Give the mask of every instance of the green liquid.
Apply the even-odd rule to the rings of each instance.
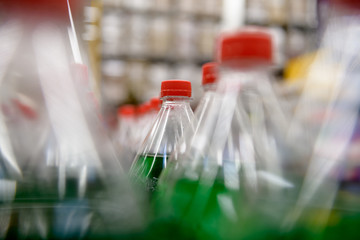
[[[222,178],[215,179],[212,183],[201,183],[198,181],[182,178],[177,181],[170,193],[163,193],[160,191],[164,189],[169,190],[169,186],[163,188],[163,181],[159,186],[155,205],[156,207],[157,218],[154,223],[162,226],[162,232],[166,237],[171,236],[171,232],[179,232],[179,239],[183,238],[190,239],[247,239],[251,240],[258,239],[341,239],[360,239],[360,233],[358,229],[360,222],[360,212],[350,212],[317,208],[312,208],[306,209],[302,218],[297,221],[296,225],[289,229],[283,228],[284,215],[280,213],[278,216],[273,216],[273,208],[280,211],[289,210],[285,205],[287,201],[281,202],[271,202],[267,199],[254,199],[254,201],[245,198],[245,194],[242,190],[230,189],[225,185]],[[330,210],[330,214],[328,220],[325,226],[316,220],[324,214],[327,216]],[[152,227],[160,233],[161,227]]]
[[[166,237],[171,236],[171,232],[180,232],[179,238],[194,239],[247,239],[251,240],[256,239],[314,239],[314,234],[303,226],[297,226],[289,231],[285,232],[281,229],[281,224],[283,219],[284,203],[271,202],[267,199],[249,199],[249,195],[245,192],[244,187],[240,184],[239,188],[230,187],[226,184],[222,173],[222,169],[219,169],[216,179],[206,181],[193,180],[186,178],[181,178],[172,185],[162,181],[153,200],[156,216],[154,224],[163,226],[161,234],[165,234]],[[161,226],[156,227],[151,227],[160,233]],[[170,232],[167,228],[171,228]]]
[[[163,212],[171,212],[168,219],[173,219],[179,222],[179,226],[184,231],[193,233],[196,239],[236,239],[238,228],[239,230],[240,219],[238,214],[239,210],[239,196],[237,192],[226,187],[221,179],[217,179],[211,184],[203,184],[198,181],[195,181],[187,179],[180,179],[175,185],[171,195],[168,199],[168,203],[162,203],[158,205],[160,207],[168,204],[169,209],[158,209],[158,213],[163,216]]]
[[[169,173],[165,182],[163,177],[153,202],[155,207],[156,221],[162,222],[175,223],[181,232],[185,232],[194,239],[237,239],[243,216],[240,214],[241,206],[241,195],[239,190],[226,186],[223,175],[223,169],[219,168],[216,176],[212,178],[201,178],[201,180],[194,180],[187,178],[180,178],[174,183],[171,175],[176,176],[185,174],[179,168],[179,172],[173,168],[172,174]]]
[[[11,202],[1,203],[0,208],[0,216],[3,226],[7,224],[7,228],[2,237],[6,239],[112,239],[125,239],[140,238],[139,234],[128,231],[117,230],[116,227],[125,222],[117,221],[116,214],[122,214],[122,210],[118,211],[114,207],[109,212],[107,204],[118,204],[117,195],[121,196],[116,187],[111,188],[111,192],[107,191],[106,187],[100,178],[95,174],[88,178],[86,182],[86,190],[83,197],[79,197],[79,177],[65,177],[65,191],[63,197],[60,197],[58,189],[58,178],[57,169],[48,170],[52,173],[47,181],[33,177],[28,174],[24,173],[25,179],[21,181],[17,181],[15,198]],[[111,220],[106,219],[110,216]]]
[[[136,161],[132,167],[130,171],[130,175],[131,175],[135,182],[139,182],[144,185],[145,185],[147,190],[151,192],[155,191],[157,185],[158,179],[162,171],[165,167],[168,159],[168,155],[150,154],[145,155],[141,155]]]

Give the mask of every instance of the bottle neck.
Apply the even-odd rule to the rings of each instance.
[[[268,67],[263,65],[264,66],[240,67],[234,67],[224,66],[220,68],[219,75],[219,80],[217,89],[223,92],[229,92],[238,91],[241,89],[254,83],[257,83],[262,81],[266,81],[269,69]]]
[[[206,84],[202,86],[204,91],[206,92],[211,91],[216,91],[217,85],[216,83],[212,83],[210,84]]]
[[[171,105],[180,105],[178,104],[185,105],[190,105],[190,101],[191,99],[190,97],[178,96],[166,96],[162,98],[163,102],[162,106]]]
[[[136,118],[132,115],[121,115],[120,117],[119,115],[119,120],[122,121],[132,121]]]

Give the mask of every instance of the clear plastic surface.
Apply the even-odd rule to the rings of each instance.
[[[288,117],[280,106],[277,96],[272,87],[267,66],[252,64],[248,66],[237,68],[222,66],[220,73],[220,78],[216,90],[206,92],[200,109],[196,111],[198,122],[193,133],[186,134],[175,152],[171,156],[167,167],[160,177],[157,196],[154,204],[159,223],[178,224],[182,233],[186,232],[197,239],[235,239],[251,237],[258,228],[266,232],[276,231],[280,225],[288,206],[284,199],[293,198],[300,185],[287,178],[283,168],[286,156],[282,153],[289,147],[284,140],[286,135]]]
[[[183,134],[186,128],[192,129],[192,126],[194,119],[193,113],[190,107],[190,97],[184,97],[170,96],[168,97],[164,97],[162,106],[153,125],[136,157],[130,172],[135,181],[146,185],[146,188],[150,191],[154,191],[156,187],[158,178],[163,169],[167,167],[167,162],[168,158],[175,148],[176,144]]]
[[[88,91],[78,73],[77,43],[70,19],[52,19],[50,15],[42,19],[40,15],[33,19],[30,11],[29,15],[24,15],[20,18],[9,15],[0,28],[0,51],[4,56],[0,64],[0,103],[1,107],[0,118],[0,200],[1,238],[16,239],[71,239],[125,237],[141,228],[144,222],[135,192],[131,189],[113,148],[103,129],[95,103],[90,100]]]

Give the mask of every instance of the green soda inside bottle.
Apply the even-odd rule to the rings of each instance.
[[[168,155],[156,154],[146,154],[144,155],[140,155],[132,167],[130,171],[131,176],[134,178],[135,182],[140,182],[140,184],[146,185],[146,189],[151,192],[155,191],[157,184],[159,178],[162,171],[166,166],[168,157]]]
[[[164,182],[163,175],[153,202],[156,214],[156,223],[160,225],[172,227],[172,232],[177,231],[182,233],[178,236],[192,236],[188,239],[288,239],[300,239],[314,237],[314,234],[301,223],[293,228],[288,230],[282,228],[282,221],[289,203],[285,202],[273,202],[279,200],[278,198],[272,199],[249,194],[245,184],[246,179],[240,178],[238,186],[232,184],[236,179],[231,180],[225,177],[224,171],[223,167],[219,167],[215,176],[209,178],[200,176],[197,178],[192,178],[180,173],[181,177],[172,183],[171,175]],[[173,172],[173,176],[177,176],[178,172]],[[162,173],[165,174],[169,167]]]
[[[179,178],[174,185],[167,184],[167,182],[161,182],[155,199],[155,211],[159,219],[164,219],[170,222],[176,222],[179,228],[182,232],[193,233],[194,239],[235,239],[239,234],[241,223],[240,206],[241,208],[241,194],[239,194],[239,190],[227,185],[222,173],[222,168],[219,168],[217,175],[212,178],[200,177],[200,179],[193,179],[186,177]]]

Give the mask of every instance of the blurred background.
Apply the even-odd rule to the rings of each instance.
[[[87,2],[84,12],[85,27],[82,37],[88,44],[88,48],[96,83],[96,91],[101,97],[104,113],[110,125],[116,124],[116,108],[124,104],[140,104],[159,94],[161,81],[168,79],[185,79],[191,81],[193,86],[193,98],[192,107],[196,106],[202,94],[201,83],[201,65],[212,60],[214,56],[215,37],[221,32],[234,30],[244,25],[251,25],[268,27],[273,35],[276,51],[274,55],[276,66],[274,70],[275,75],[279,81],[295,78],[293,69],[286,68],[291,60],[310,52],[316,48],[318,42],[317,37],[320,29],[319,13],[326,14],[327,1],[317,0],[185,0],[95,0]]]

